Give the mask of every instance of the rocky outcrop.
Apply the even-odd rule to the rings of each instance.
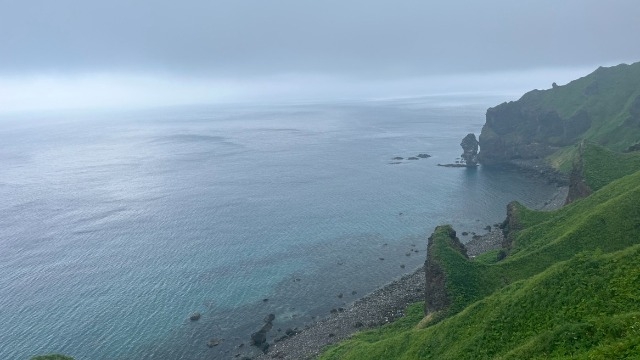
[[[455,232],[450,225],[437,226],[434,232],[428,239],[427,250],[427,258],[425,264],[425,277],[426,281],[425,296],[425,314],[428,314],[444,310],[450,305],[452,301],[449,297],[447,289],[447,279],[446,270],[439,257],[435,248],[438,241],[444,246],[448,246],[461,254],[466,258],[468,258],[465,247],[457,237]]]
[[[593,191],[587,183],[584,177],[584,149],[585,143],[581,141],[576,159],[574,161],[569,181],[569,189],[565,204],[569,204],[579,199],[589,196]]]
[[[507,206],[507,216],[503,223],[500,226],[503,232],[503,242],[502,247],[507,250],[511,249],[517,232],[523,228],[518,216],[519,207],[523,207],[516,201],[511,201]]]
[[[272,329],[273,325],[273,321],[275,318],[275,314],[270,314],[263,319],[265,323],[260,330],[256,332],[251,335],[251,341],[252,345],[256,346],[265,353],[266,353],[270,345],[267,341],[267,333]]]
[[[465,136],[460,144],[463,149],[463,154],[462,152],[461,158],[467,165],[471,165],[475,166],[478,162],[478,157],[479,143],[474,133],[470,133]]]

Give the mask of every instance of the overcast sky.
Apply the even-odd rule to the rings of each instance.
[[[366,97],[384,97],[434,94],[451,92],[510,91],[532,87],[548,87],[551,81],[565,82],[594,70],[597,66],[640,61],[640,47],[636,44],[640,29],[640,0],[526,0],[442,1],[410,0],[379,1],[375,0],[187,0],[179,1],[157,0],[0,0],[0,110],[57,107],[152,105],[173,103],[241,101],[261,98]]]

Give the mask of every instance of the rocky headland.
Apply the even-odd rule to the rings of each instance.
[[[572,167],[576,147],[580,142],[587,140],[616,151],[632,151],[640,138],[640,62],[629,65],[623,64],[608,68],[600,67],[591,74],[561,86],[555,85],[546,90],[533,90],[523,95],[519,100],[507,102],[488,109],[486,113],[486,120],[479,137],[480,150],[477,161],[485,166],[514,166],[526,171],[543,176],[559,184],[566,185],[571,181],[569,172]]]

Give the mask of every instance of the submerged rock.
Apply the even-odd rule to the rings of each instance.
[[[265,353],[266,353],[269,347],[269,343],[267,343],[267,333],[271,330],[273,326],[272,322],[275,318],[275,314],[269,314],[264,319],[265,323],[260,330],[256,332],[251,335],[251,343]]]
[[[216,339],[217,338],[212,338],[207,342],[207,346],[211,348],[219,345],[220,344],[220,340]]]
[[[198,312],[194,312],[196,313],[191,314],[189,318],[191,322],[192,321],[196,321],[200,319],[201,318],[201,314]]]

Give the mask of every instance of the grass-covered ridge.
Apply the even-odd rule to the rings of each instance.
[[[545,90],[534,90],[525,94],[517,101],[506,102],[487,110],[486,121],[479,138],[481,150],[479,156],[482,163],[488,165],[507,162],[514,160],[545,158],[558,170],[569,171],[575,153],[572,149],[573,145],[585,140],[591,141],[614,151],[623,151],[640,142],[640,62],[629,65],[623,64],[607,68],[601,67],[588,75],[564,85]]]
[[[585,142],[583,146],[582,160],[583,162],[583,176],[586,182],[592,190],[598,190],[614,180],[630,174],[636,171],[640,170],[640,152],[621,153],[612,151],[596,144],[589,142]]]
[[[479,261],[467,260],[446,237],[447,227],[441,227],[432,235],[434,255],[445,270],[447,293],[453,298],[447,314],[439,321],[419,320],[415,315],[398,328],[388,327],[362,333],[328,350],[320,359],[474,359],[479,358],[524,359],[571,358],[632,358],[640,353],[640,176],[639,171],[603,186],[590,196],[554,212],[536,212],[516,204],[511,216],[517,218],[518,230],[514,230],[512,247],[506,259],[498,262],[483,258]]]

